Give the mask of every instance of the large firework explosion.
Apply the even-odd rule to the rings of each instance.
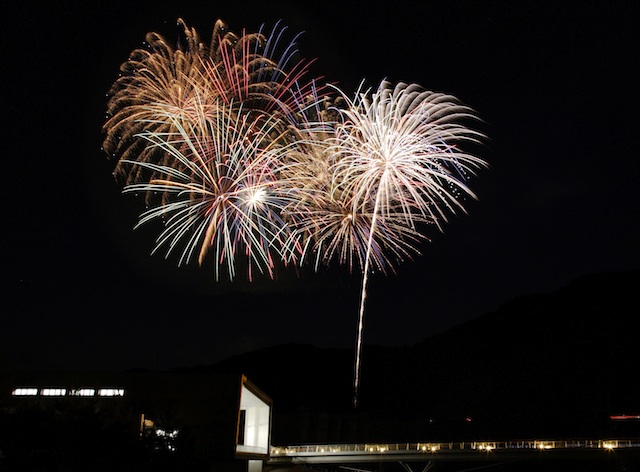
[[[179,21],[186,44],[173,48],[163,36],[149,32],[144,48],[134,50],[111,88],[103,149],[115,160],[115,176],[124,180],[126,193],[143,193],[151,207],[142,214],[138,225],[160,218],[166,225],[156,241],[155,251],[167,246],[166,255],[179,251],[179,265],[196,259],[201,266],[211,253],[217,280],[222,269],[231,280],[236,276],[235,260],[246,257],[250,281],[255,269],[274,279],[274,256],[289,264],[303,264],[311,260],[316,268],[336,262],[362,274],[354,382],[354,405],[357,405],[366,289],[370,271],[393,272],[396,265],[417,255],[427,227],[435,225],[440,231],[449,214],[464,210],[463,199],[476,197],[465,182],[487,163],[462,148],[482,141],[483,135],[468,125],[477,119],[475,112],[450,95],[428,91],[416,84],[381,82],[375,90],[360,88],[352,96],[318,77],[308,78],[310,61],[297,59],[296,37],[288,44],[281,43],[285,28],[276,25],[271,32],[233,34],[220,19],[215,23],[210,44],[204,45],[196,30]]]
[[[164,37],[154,32],[148,33],[142,48],[135,49],[120,67],[121,73],[108,91],[107,119],[103,127],[104,136],[103,149],[116,162],[114,174],[127,185],[147,181],[156,175],[146,166],[132,166],[131,161],[138,163],[159,163],[170,166],[175,163],[171,154],[155,146],[148,146],[146,140],[141,138],[142,133],[153,133],[158,136],[172,136],[177,132],[172,117],[195,122],[204,117],[215,116],[219,107],[236,108],[235,112],[259,116],[275,115],[280,118],[278,127],[282,129],[287,126],[287,120],[295,119],[292,110],[297,109],[294,94],[303,95],[313,84],[312,80],[305,81],[310,61],[299,60],[294,63],[297,52],[295,38],[288,44],[281,44],[285,28],[276,25],[268,36],[262,32],[234,34],[222,20],[216,20],[209,45],[204,43],[194,28],[190,28],[180,18],[177,25],[182,28],[183,43],[175,47]]]
[[[143,132],[140,136],[149,142],[149,149],[156,149],[171,157],[170,164],[155,164],[147,161],[136,164],[152,171],[156,177],[147,182],[132,184],[125,187],[124,192],[147,193],[157,192],[165,196],[163,203],[144,212],[138,224],[159,218],[165,220],[165,227],[157,239],[154,251],[167,246],[167,254],[180,249],[179,264],[196,258],[201,265],[210,250],[214,253],[216,281],[221,267],[225,267],[228,278],[233,279],[235,275],[235,259],[244,252],[248,262],[248,273],[251,280],[253,266],[273,277],[274,251],[280,258],[284,253],[282,248],[289,239],[287,226],[279,215],[290,202],[286,187],[278,185],[277,176],[282,154],[288,149],[280,145],[273,135],[278,123],[276,119],[254,117],[222,106],[206,114],[202,111],[197,121],[167,114],[166,119],[177,132],[163,135],[150,131]]]

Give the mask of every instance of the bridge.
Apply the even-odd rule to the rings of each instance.
[[[476,468],[484,468],[512,461],[555,460],[594,461],[606,460],[613,461],[640,460],[640,439],[578,440],[557,440],[494,441],[405,443],[401,444],[349,444],[288,446],[284,447],[272,446],[269,459],[265,465],[267,471],[307,470],[311,468],[318,470],[334,470],[358,472],[369,472],[375,470],[397,470],[409,472],[428,472],[439,462],[484,463]]]

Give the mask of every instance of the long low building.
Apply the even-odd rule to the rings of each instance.
[[[70,460],[57,450],[89,443],[82,435],[109,430],[121,438],[137,459],[177,461],[187,457],[209,471],[212,465],[233,471],[259,472],[269,456],[272,400],[244,375],[171,372],[130,371],[126,372],[0,372],[0,413],[6,425],[11,425],[14,431],[0,447],[0,466],[21,461],[35,461],[39,455],[52,460]],[[55,432],[50,439],[42,438],[41,431],[60,429],[61,425],[86,431]],[[68,439],[56,437],[65,433]]]

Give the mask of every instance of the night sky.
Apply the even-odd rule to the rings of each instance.
[[[280,271],[277,280],[214,282],[212,265],[177,268],[175,260],[150,255],[156,233],[151,227],[133,231],[144,202],[123,193],[111,175],[113,165],[100,150],[108,90],[131,51],[141,45],[147,31],[155,31],[174,41],[179,37],[175,19],[181,17],[208,40],[214,21],[220,17],[236,32],[282,21],[292,35],[304,31],[298,42],[301,57],[317,58],[312,70],[352,94],[363,79],[373,86],[381,80],[415,82],[431,90],[453,94],[477,111],[485,122],[479,128],[490,137],[480,155],[492,165],[469,183],[480,199],[468,203],[468,215],[453,216],[442,233],[433,231],[416,260],[399,265],[396,275],[373,274],[370,284],[364,343],[406,346],[490,311],[513,298],[530,293],[553,291],[581,275],[640,267],[639,171],[638,132],[640,128],[639,98],[640,2],[595,2],[395,1],[379,7],[373,2],[297,2],[70,2],[24,2],[3,7],[3,136],[2,313],[0,317],[0,368],[109,370],[137,367],[160,369],[214,363],[228,356],[282,343],[307,343],[322,347],[352,348],[355,342],[360,277],[335,266],[319,273]]]

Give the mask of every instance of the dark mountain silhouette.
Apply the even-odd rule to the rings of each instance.
[[[613,414],[640,414],[640,386],[637,380],[639,351],[636,322],[640,309],[638,298],[640,269],[625,272],[596,274],[583,277],[552,293],[527,295],[506,303],[501,308],[409,347],[364,346],[359,408],[352,407],[353,351],[294,344],[276,346],[230,358],[212,366],[200,366],[189,370],[244,373],[274,399],[272,444],[393,441],[402,442],[494,439],[567,438],[640,435],[640,421],[615,422],[608,417]]]

